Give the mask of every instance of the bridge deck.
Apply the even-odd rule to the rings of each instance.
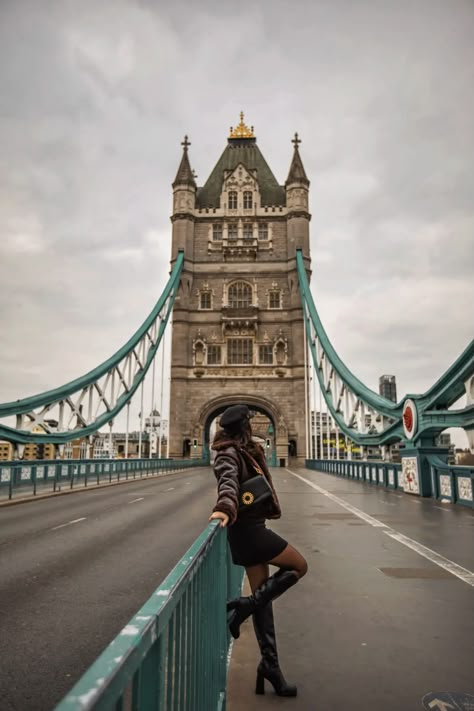
[[[451,506],[304,469],[275,470],[275,482],[283,506],[283,519],[271,524],[308,558],[309,572],[303,580],[275,603],[281,664],[289,681],[298,683],[299,698],[281,701],[295,709],[331,711],[346,709],[353,711],[412,711],[422,708],[421,698],[430,691],[455,691],[474,694],[474,576],[467,571],[474,571],[474,516],[472,510]],[[234,644],[228,684],[228,711],[275,708],[276,699],[270,685],[266,685],[266,697],[256,697],[254,689],[258,651],[250,621],[243,626],[241,638]]]

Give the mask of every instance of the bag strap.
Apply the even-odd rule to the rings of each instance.
[[[252,456],[251,454],[244,449],[240,447],[239,448],[238,450],[242,456],[247,459],[252,466],[258,474],[264,476],[264,472],[260,466]]]

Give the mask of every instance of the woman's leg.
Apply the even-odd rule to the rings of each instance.
[[[261,659],[257,671],[256,694],[264,694],[264,679],[267,678],[272,684],[278,696],[297,696],[297,688],[293,685],[289,685],[286,681],[279,666],[272,602],[270,600],[265,606],[256,608],[252,615],[255,634],[261,654]],[[269,564],[260,564],[246,569],[252,593],[269,579]],[[301,563],[298,570],[302,570]]]
[[[266,563],[264,564],[260,564],[250,567],[246,567],[246,572],[252,592],[252,593],[269,578],[269,567]]]
[[[289,543],[284,550],[277,556],[269,562],[269,563],[282,569],[295,571],[299,578],[303,577],[306,573],[308,569],[307,563],[304,557],[292,546]]]

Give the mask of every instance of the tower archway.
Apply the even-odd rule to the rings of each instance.
[[[251,424],[254,438],[261,444],[264,449],[268,466],[287,465],[287,458],[288,444],[284,417],[275,403],[269,399],[260,396],[248,395],[230,394],[214,398],[206,403],[202,408],[199,418],[199,429],[202,434],[202,456],[210,462],[212,459],[212,452],[210,448],[218,419],[223,412],[230,406],[238,404],[246,404],[254,414]]]

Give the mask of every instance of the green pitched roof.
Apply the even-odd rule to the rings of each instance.
[[[285,188],[279,185],[258,147],[254,139],[230,139],[228,144],[203,187],[198,188],[196,202],[197,208],[219,208],[225,170],[233,171],[241,162],[248,171],[256,170],[256,178],[259,186],[262,206],[286,205],[286,195]]]

